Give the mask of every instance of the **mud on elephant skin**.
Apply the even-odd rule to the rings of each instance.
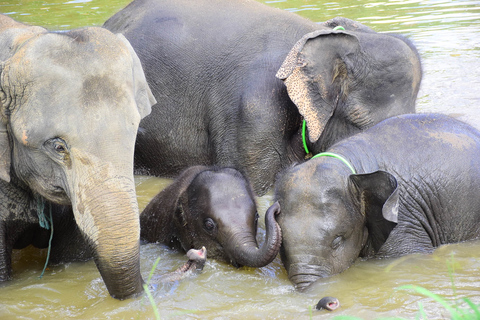
[[[282,213],[278,219],[283,235],[281,257],[290,279],[299,288],[304,288],[319,278],[339,273],[350,267],[358,257],[394,257],[414,253],[429,253],[442,244],[452,243],[475,239],[480,237],[480,158],[480,132],[468,125],[444,115],[430,114],[420,114],[392,117],[361,133],[341,141],[330,148],[327,153],[287,170],[277,182],[275,196],[282,206]]]
[[[259,248],[256,239],[258,215],[253,191],[249,183],[240,172],[235,169],[199,166],[194,166],[187,169],[170,185],[154,197],[140,215],[141,238],[148,242],[157,242],[186,251],[190,249],[205,246],[209,253],[209,257],[230,263],[235,266],[263,267],[269,263],[277,256],[281,242],[281,231],[275,219],[280,211],[278,204],[271,205],[265,216],[266,236],[264,244]]]
[[[305,154],[301,138],[302,118],[307,120],[307,146],[314,154],[323,151],[337,141],[367,128],[390,116],[415,112],[415,102],[422,76],[419,56],[413,45],[405,38],[388,34],[380,34],[357,22],[343,18],[335,18],[320,25],[287,11],[269,7],[253,0],[162,0],[135,0],[103,24],[107,29],[124,34],[135,49],[144,67],[147,79],[159,105],[140,125],[143,129],[136,140],[135,167],[138,173],[172,177],[192,165],[216,165],[236,168],[244,172],[252,184],[257,195],[262,195],[273,185],[276,174],[293,163],[303,161]],[[333,30],[339,23],[346,30]]]
[[[109,293],[115,298],[122,299],[137,295],[143,291],[139,265],[139,217],[133,175],[133,154],[139,120],[150,113],[152,104],[156,102],[148,87],[140,62],[129,42],[121,35],[116,35],[102,28],[84,28],[61,33],[51,32],[40,27],[28,26],[1,15],[0,20],[0,256],[0,281],[12,279],[11,260],[12,248],[21,248],[31,243],[43,245],[37,238],[39,198],[67,208],[54,209],[54,214],[66,214],[65,221],[75,219],[76,225],[92,253]],[[62,252],[58,252],[57,261],[63,260]]]

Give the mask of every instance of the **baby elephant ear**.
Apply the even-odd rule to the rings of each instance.
[[[398,216],[399,194],[396,178],[391,174],[380,170],[372,173],[351,175],[350,179],[354,187],[354,191],[353,193],[357,195],[358,199],[361,203],[362,213],[367,216],[377,210],[381,212],[381,214],[385,220],[396,223],[398,222]]]
[[[338,102],[348,91],[348,61],[359,49],[359,43],[357,37],[345,31],[326,29],[322,29],[307,34],[294,45],[275,76],[284,81],[290,98],[295,104],[307,123],[309,138],[312,143],[316,142],[322,133],[328,121],[332,117]]]
[[[150,89],[146,80],[145,76],[140,60],[137,55],[130,43],[122,34],[115,34],[128,48],[133,60],[133,69],[136,101],[141,118],[143,118],[151,113],[151,107],[157,102]]]
[[[366,225],[368,231],[370,242],[376,253],[385,242],[398,221],[398,215],[399,193],[397,185],[397,181],[393,175],[384,171],[377,171],[372,173],[351,175],[349,186],[352,193],[356,199],[359,205],[360,211],[365,217]]]

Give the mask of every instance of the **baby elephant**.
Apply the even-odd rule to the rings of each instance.
[[[283,209],[278,221],[283,233],[281,256],[291,281],[299,288],[303,288],[319,278],[339,273],[347,268],[359,257],[393,257],[420,252],[429,253],[442,244],[459,242],[479,238],[480,234],[480,132],[468,125],[444,115],[432,114],[415,114],[390,118],[363,132],[339,142],[323,153],[304,163],[290,169],[278,181],[275,195]]]
[[[211,258],[222,260],[236,266],[262,267],[270,263],[277,256],[281,243],[281,230],[275,219],[275,215],[279,214],[280,208],[278,203],[273,204],[267,211],[265,216],[266,236],[264,244],[259,249],[256,239],[256,235],[258,215],[254,198],[253,192],[248,182],[241,173],[234,169],[199,166],[195,166],[187,169],[170,185],[154,197],[140,215],[141,235],[142,240],[149,242],[157,242],[186,251],[190,249],[205,246]]]

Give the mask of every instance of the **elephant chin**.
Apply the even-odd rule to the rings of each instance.
[[[234,246],[233,248],[229,248],[233,255],[231,262],[234,266],[262,267],[273,261],[277,255],[280,249],[282,236],[280,227],[275,219],[276,215],[280,214],[280,206],[278,202],[276,202],[268,209],[265,215],[266,236],[264,244],[258,249],[257,244],[253,235],[246,237],[237,237],[237,239],[244,239],[241,241],[237,241],[233,240],[229,244]]]

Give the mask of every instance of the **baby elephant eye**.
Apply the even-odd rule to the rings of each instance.
[[[332,242],[331,246],[333,249],[337,249],[343,242],[344,241],[344,237],[340,235],[336,237],[335,238]]]
[[[204,220],[204,228],[208,231],[213,231],[215,229],[216,225],[214,221],[210,218],[208,218]]]

